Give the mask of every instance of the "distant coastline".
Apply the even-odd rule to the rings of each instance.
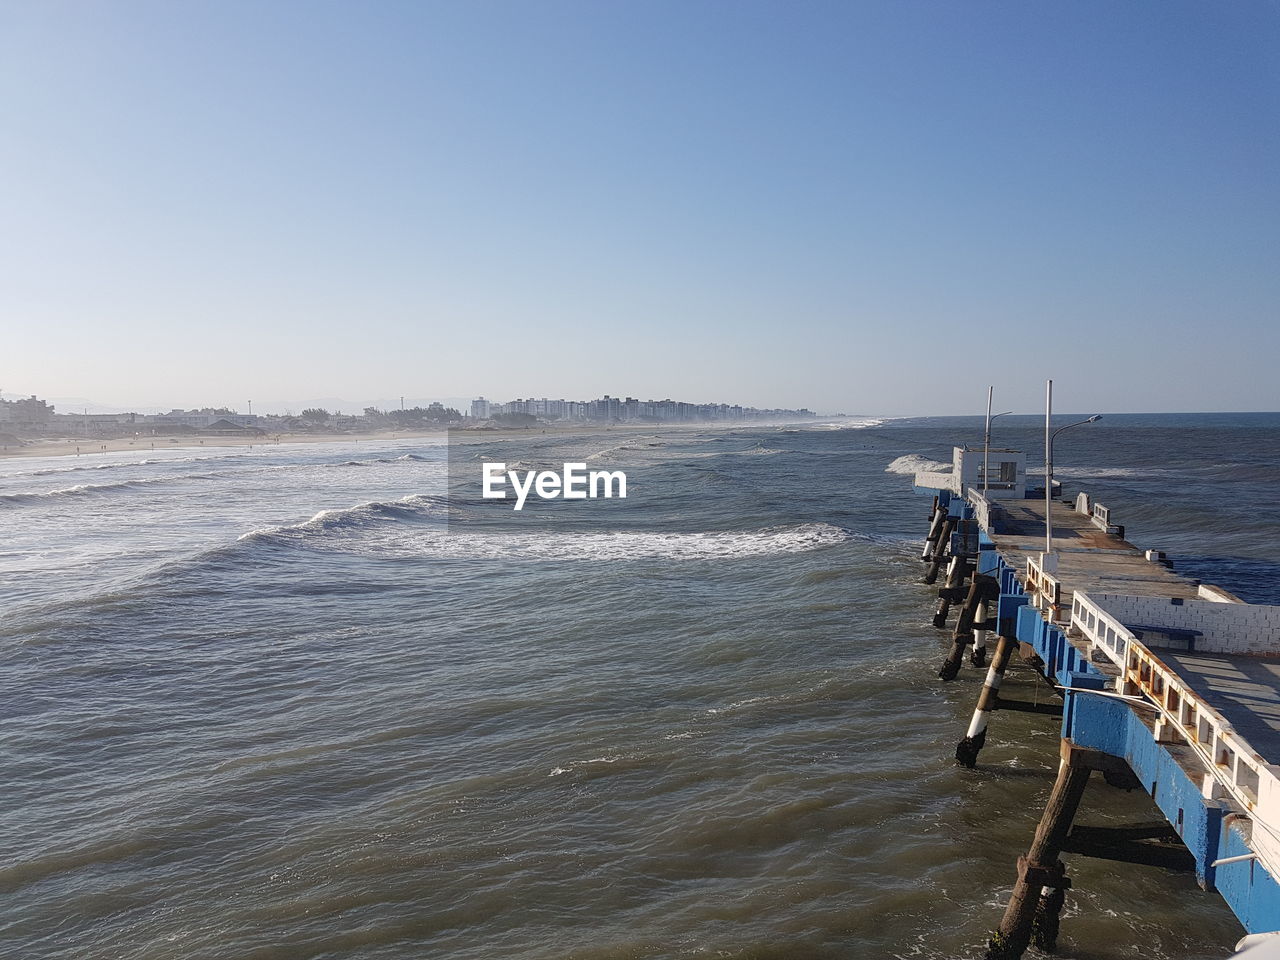
[[[540,422],[528,427],[492,426],[445,427],[388,431],[266,433],[261,435],[192,433],[180,435],[103,438],[47,437],[0,441],[0,458],[78,456],[132,451],[143,452],[207,448],[246,447],[262,447],[292,444],[339,443],[423,439],[446,439],[450,434],[490,438],[518,437],[538,433],[582,435],[619,431],[651,433],[702,430],[712,427],[739,428],[749,426],[743,423],[655,423]],[[770,425],[757,422],[750,425],[756,427]]]

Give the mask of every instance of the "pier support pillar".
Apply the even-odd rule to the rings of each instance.
[[[999,583],[995,578],[981,574],[974,574],[968,595],[960,612],[952,638],[952,648],[939,673],[941,679],[949,681],[955,678],[961,666],[966,648],[974,641],[974,625],[979,604],[998,598],[1000,593]]]
[[[936,582],[941,566],[948,554],[951,536],[956,526],[956,520],[948,516],[944,518],[940,534],[932,555],[929,569],[923,581],[927,584],[932,584]]]
[[[951,604],[955,600],[962,599],[964,582],[973,568],[968,558],[960,556],[954,556],[948,568],[948,574],[943,587],[939,592],[939,603],[932,622],[935,627],[940,629],[945,627]]]
[[[1070,885],[1059,859],[1093,769],[1113,770],[1126,765],[1122,759],[1090,749],[1077,747],[1068,739],[1063,739],[1059,772],[1029,850],[1018,862],[1018,878],[998,930],[989,942],[985,960],[1018,960],[1035,935],[1038,944],[1054,944],[1057,936],[1057,917],[1061,910],[1062,891]]]
[[[975,623],[974,640],[970,656],[970,661],[972,665],[979,668],[986,665],[987,659],[987,641],[992,605],[994,601],[987,600],[980,603],[977,616],[979,622]]]
[[[985,743],[987,726],[990,713],[998,707],[998,695],[1006,669],[1018,642],[1013,638],[1001,636],[998,641],[993,661],[988,669],[984,686],[979,696],[978,702],[966,735],[957,746],[955,755],[957,762],[970,769],[975,766],[978,755]]]
[[[1066,876],[1064,863],[1058,859],[1050,869],[1049,881],[1041,889],[1040,897],[1036,907],[1032,923],[1032,944],[1038,949],[1045,952],[1054,952],[1056,948],[1062,910],[1065,904],[1065,890],[1071,887],[1070,881]]]
[[[930,525],[921,559],[925,562],[931,561],[939,540],[943,524],[947,516],[948,510],[940,505],[939,497],[935,495],[930,521]]]

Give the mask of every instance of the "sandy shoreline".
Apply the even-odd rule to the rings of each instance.
[[[628,431],[658,432],[708,429],[716,425],[705,423],[671,424],[615,424],[573,423],[569,424],[540,424],[532,428],[465,429],[422,431],[385,431],[335,434],[293,433],[270,434],[260,437],[234,436],[198,436],[111,438],[55,438],[33,439],[18,445],[12,443],[0,444],[0,458],[82,456],[107,453],[238,447],[263,447],[301,443],[350,443],[421,439],[446,440],[450,435],[472,439],[500,439],[541,433],[590,434]],[[723,424],[724,427],[743,427],[747,424]]]

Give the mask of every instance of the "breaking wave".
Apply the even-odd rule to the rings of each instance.
[[[159,464],[175,465],[202,461],[235,459],[249,456],[245,454],[221,454],[217,455],[182,457],[158,457],[139,460],[59,467],[51,467],[28,471],[19,471],[12,475],[18,477],[31,477],[55,475],[87,471],[117,470]]]
[[[1106,466],[1101,467],[1081,466],[1077,467],[1069,466],[1060,466],[1055,463],[1054,472],[1055,477],[1071,477],[1081,479],[1129,479],[1163,475],[1170,475],[1173,471],[1157,468],[1118,467]]]
[[[615,452],[622,450],[633,450],[642,449],[638,445],[658,438],[654,435],[646,435],[648,436],[630,437],[625,441],[600,450],[586,456],[585,461],[590,462],[600,460]]]
[[[411,495],[392,502],[371,501],[345,508],[322,510],[305,522],[257,529],[237,537],[238,542],[300,540],[366,529],[381,523],[403,521],[426,521],[445,518],[448,510],[448,502],[445,498],[425,495]]]
[[[451,532],[438,525],[381,527],[378,522],[394,518],[397,511],[420,520],[443,519],[444,501],[439,498],[406,498],[415,504],[365,504],[344,511],[327,511],[300,525],[246,534],[240,540],[301,541],[310,546],[375,557],[463,560],[624,562],[662,560],[687,561],[746,558],[806,552],[861,539],[845,529],[827,523],[811,523],[749,531],[677,533],[627,531],[592,533],[540,533]],[[424,509],[426,499],[433,502]]]
[[[885,467],[885,472],[890,473],[911,476],[918,472],[950,472],[954,465],[932,460],[914,453],[897,458]]]
[[[846,419],[814,423],[804,425],[801,429],[821,431],[846,430],[868,429],[885,423],[887,418],[865,417],[853,417]]]
[[[211,479],[208,475],[192,475],[179,477],[160,477],[101,484],[80,484],[48,491],[4,494],[0,494],[0,504],[37,504],[67,497],[102,495],[159,484]]]

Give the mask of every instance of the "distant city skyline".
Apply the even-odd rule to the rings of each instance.
[[[0,399],[12,401],[35,396],[55,407],[59,414],[88,414],[131,413],[159,414],[175,410],[196,410],[208,407],[226,408],[242,414],[297,415],[305,408],[316,407],[354,415],[370,406],[385,411],[405,407],[424,407],[435,402],[467,413],[476,399],[487,395],[473,393],[450,396],[431,394],[355,398],[327,395],[293,399],[261,400],[250,398],[240,401],[215,399],[201,402],[180,399],[140,404],[113,403],[82,396],[62,397],[46,396],[36,391],[11,390],[0,383]],[[986,388],[971,386],[965,394],[953,393],[953,402],[945,409],[921,413],[905,413],[872,409],[827,409],[805,405],[795,408],[787,408],[758,404],[738,404],[763,409],[808,409],[818,416],[885,417],[946,416],[979,416],[985,413]],[[1166,413],[1237,413],[1276,412],[1280,404],[1252,409],[1156,409],[1152,408],[1114,409],[1094,404],[1090,397],[1055,380],[1055,417],[1096,412],[1119,414]],[[1017,407],[1011,402],[1001,403],[1001,387],[996,385],[996,405],[1020,415],[1044,416],[1044,381],[1035,385],[1039,393],[1026,406]],[[523,394],[499,390],[492,397],[544,399],[553,393]],[[564,399],[565,391],[555,391],[555,399]],[[725,401],[697,400],[684,402],[712,403]]]
[[[459,2],[165,4],[8,3],[0,19],[0,85],[7,108],[0,143],[5,178],[0,239],[0,388],[123,408],[307,401],[336,393],[362,405],[402,394],[457,399],[515,388],[594,398],[629,382],[646,394],[887,416],[976,412],[992,382],[1002,409],[1035,410],[1046,377],[1058,383],[1062,408],[1142,412],[1276,409],[1273,358],[1280,354],[1280,66],[1280,7],[1273,3],[1115,2],[953,4],[920,0],[831,4],[656,0],[646,4]]]
[[[439,398],[399,397],[390,402],[353,402],[331,397],[303,401],[258,403],[256,411],[252,408],[256,401],[247,400],[240,407],[233,404],[156,404],[134,407],[98,403],[80,398],[53,398],[4,390],[0,386],[0,422],[5,410],[26,405],[62,416],[140,414],[149,416],[202,412],[211,410],[226,411],[236,415],[297,416],[306,408],[323,409],[334,414],[356,414],[372,409],[384,412],[433,406],[452,407],[464,415],[484,419],[495,413],[521,413],[567,419],[601,419],[615,415],[619,404],[625,406],[626,419],[657,415],[673,418],[677,410],[639,409],[659,405],[706,408],[719,407],[713,418],[767,414],[794,414],[813,416],[815,412],[807,408],[758,407],[754,405],[669,398],[641,400],[628,396],[605,394],[600,398],[567,400],[563,397],[512,397],[506,400],[474,395],[470,398]],[[614,411],[603,413],[599,408],[600,400],[613,402]],[[679,419],[688,415],[680,409]]]

